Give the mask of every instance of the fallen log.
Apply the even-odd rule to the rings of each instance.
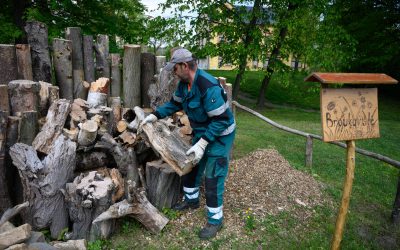
[[[76,144],[63,136],[61,134],[54,142],[47,156],[41,161],[37,155],[36,151],[33,147],[20,143],[18,143],[11,147],[10,154],[14,164],[18,169],[22,181],[24,198],[25,201],[29,201],[29,206],[24,214],[22,213],[24,221],[32,225],[34,229],[40,230],[49,227],[52,238],[57,238],[62,230],[68,227],[68,215],[65,201],[63,191],[67,182],[72,180],[73,174],[76,164]]]
[[[175,171],[181,176],[191,171],[193,164],[192,162],[194,158],[193,154],[186,156],[186,152],[191,146],[185,141],[181,138],[180,134],[176,129],[171,132],[167,125],[161,121],[156,121],[156,122],[143,125],[143,130],[148,138],[148,140],[151,144],[153,149],[160,154],[164,161],[168,163],[172,168]],[[141,121],[144,119],[145,115],[144,111],[139,107],[135,107],[134,110],[139,121]]]

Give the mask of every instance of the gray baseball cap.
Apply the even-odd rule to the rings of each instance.
[[[171,59],[168,63],[164,68],[165,70],[170,71],[172,70],[177,63],[180,63],[192,61],[193,59],[192,53],[189,50],[182,48],[175,50]]]

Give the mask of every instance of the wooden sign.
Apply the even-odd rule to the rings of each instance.
[[[379,132],[378,110],[377,95],[377,88],[338,89],[326,88],[322,88],[320,98],[321,96],[321,113],[323,133],[323,140],[326,142],[332,141],[361,139],[372,138],[376,138],[380,137]]]

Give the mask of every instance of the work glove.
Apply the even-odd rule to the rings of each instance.
[[[192,162],[195,166],[201,160],[204,154],[206,148],[208,144],[208,142],[202,138],[199,141],[189,149],[186,153],[186,155],[189,155],[194,152],[195,156]]]
[[[143,119],[141,123],[139,125],[137,130],[137,134],[141,133],[142,131],[142,126],[148,123],[152,123],[158,120],[157,116],[153,115],[155,114],[151,114],[149,115]]]

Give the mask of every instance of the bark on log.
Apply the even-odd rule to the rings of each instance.
[[[150,85],[148,92],[148,96],[150,97],[150,107],[154,109],[169,101],[170,101],[171,98],[176,89],[177,85],[179,81],[171,72],[172,71],[161,70],[161,71],[156,78],[156,82],[155,83]]]
[[[73,68],[72,67],[72,41],[63,39],[53,39],[53,60],[54,64],[56,81],[59,87],[60,97],[69,100],[73,100],[74,98]]]
[[[50,108],[46,118],[46,122],[39,133],[34,140],[32,144],[35,149],[43,153],[48,154],[51,150],[53,142],[55,141],[62,132],[62,128],[63,128],[68,115],[71,109],[71,105],[69,101],[64,99],[60,99],[52,104]]]
[[[85,122],[80,126],[80,130],[78,136],[78,144],[82,146],[88,146],[94,143],[96,139],[98,127],[98,125],[95,121],[89,120]]]
[[[20,137],[19,142],[26,144],[31,146],[34,139],[39,131],[38,116],[38,112],[34,111],[24,111],[22,113],[20,127]]]
[[[120,54],[116,53],[111,53],[111,96],[114,97],[120,97],[121,95],[122,84],[121,79],[121,59]]]
[[[146,108],[150,107],[150,99],[148,95],[148,91],[151,84],[153,84],[154,80],[155,68],[156,59],[153,53],[143,53],[142,52],[140,62],[141,60],[141,74],[140,72],[141,80],[141,106]]]
[[[129,183],[129,187],[128,187],[131,197],[113,205],[106,211],[98,216],[92,223],[95,224],[112,219],[123,217],[128,215],[136,219],[140,222],[149,230],[154,233],[159,233],[165,226],[169,220],[161,213],[148,201],[144,190],[136,188],[134,184]]]
[[[117,131],[118,122],[122,119],[122,109],[121,98],[119,97],[110,97],[108,102],[110,107],[112,108],[112,112],[110,114],[108,125],[108,133],[112,135],[116,135]]]
[[[95,71],[94,56],[94,52],[93,47],[94,49],[93,36],[91,35],[84,35],[83,38],[83,52],[84,72],[84,79],[89,83],[95,81]]]
[[[96,40],[95,50],[96,54],[96,66],[97,78],[102,77],[110,78],[110,69],[109,67],[110,65],[108,61],[109,59],[109,39],[107,35],[97,35]]]
[[[25,28],[27,35],[28,42],[31,48],[32,65],[33,81],[40,81],[51,82],[51,64],[49,51],[48,38],[48,33],[47,26],[43,23],[36,21],[27,21]]]
[[[74,99],[79,98],[86,99],[88,91],[84,84],[84,80],[83,57],[82,40],[81,27],[68,27],[66,30],[66,39],[71,40],[72,42],[72,67],[73,71]]]
[[[29,201],[29,206],[24,217],[25,221],[33,226],[33,228],[39,230],[50,227],[51,236],[56,239],[61,231],[68,226],[68,217],[67,208],[64,199],[63,190],[67,182],[72,180],[73,174],[76,164],[76,143],[73,142],[60,135],[54,143],[48,155],[41,161],[33,147],[20,143],[15,144],[10,150],[10,154],[14,164],[18,168],[24,188],[24,200]]]
[[[92,222],[97,216],[105,211],[113,204],[112,200],[112,196],[115,191],[116,186],[113,182],[107,169],[103,169],[98,171],[92,171],[86,174],[82,174],[75,178],[72,183],[68,183],[66,188],[67,194],[67,199],[69,206],[70,217],[73,223],[72,239],[79,239],[84,238],[90,240],[95,240],[100,237],[107,238],[110,234],[112,223],[104,223],[98,226],[93,226]]]
[[[180,133],[176,130],[171,132],[166,124],[160,121],[155,122],[150,124],[150,123],[145,124],[142,128],[149,140],[148,140],[151,144],[153,149],[159,153],[165,162],[167,162],[180,176],[190,172],[193,166],[192,162],[194,158],[193,154],[186,156],[186,152],[191,146],[181,138]],[[139,120],[140,121],[144,119],[145,115],[143,111],[140,107],[135,107],[134,110]]]
[[[18,79],[33,80],[32,66],[31,53],[29,44],[16,44],[16,49],[17,65]]]
[[[0,111],[0,216],[7,209],[11,207],[11,201],[8,189],[6,177],[6,160],[5,162],[6,154],[6,142],[8,114],[4,111]]]
[[[146,167],[146,178],[148,197],[149,201],[156,207],[159,209],[165,208],[171,208],[178,200],[180,196],[180,178],[170,166],[166,163],[164,163],[160,160],[157,161],[147,162]]]
[[[96,169],[100,168],[105,167],[111,168],[116,167],[116,163],[111,159],[109,155],[104,152],[100,151],[94,151],[90,152],[81,152],[77,153],[77,162],[76,171],[78,171],[82,172],[88,170]]]
[[[161,70],[166,64],[166,57],[164,56],[156,56],[156,63],[155,74],[160,74]]]
[[[9,113],[10,109],[9,99],[8,90],[8,82],[7,84],[1,85],[0,86],[0,111],[4,111]]]
[[[136,106],[140,106],[141,104],[140,73],[141,72],[140,67],[141,63],[140,62],[140,53],[141,49],[140,45],[124,45],[123,72],[123,90],[124,95],[123,98],[125,107],[132,108]]]
[[[39,94],[40,86],[38,82],[34,82],[29,80],[14,80],[16,81],[11,81],[8,85],[10,99],[11,109],[11,114],[13,115],[20,116],[22,112],[27,111],[37,111],[39,102]]]
[[[15,46],[13,45],[0,44],[0,84],[7,84],[11,81],[16,80],[18,79],[17,64],[17,59],[16,55]]]

